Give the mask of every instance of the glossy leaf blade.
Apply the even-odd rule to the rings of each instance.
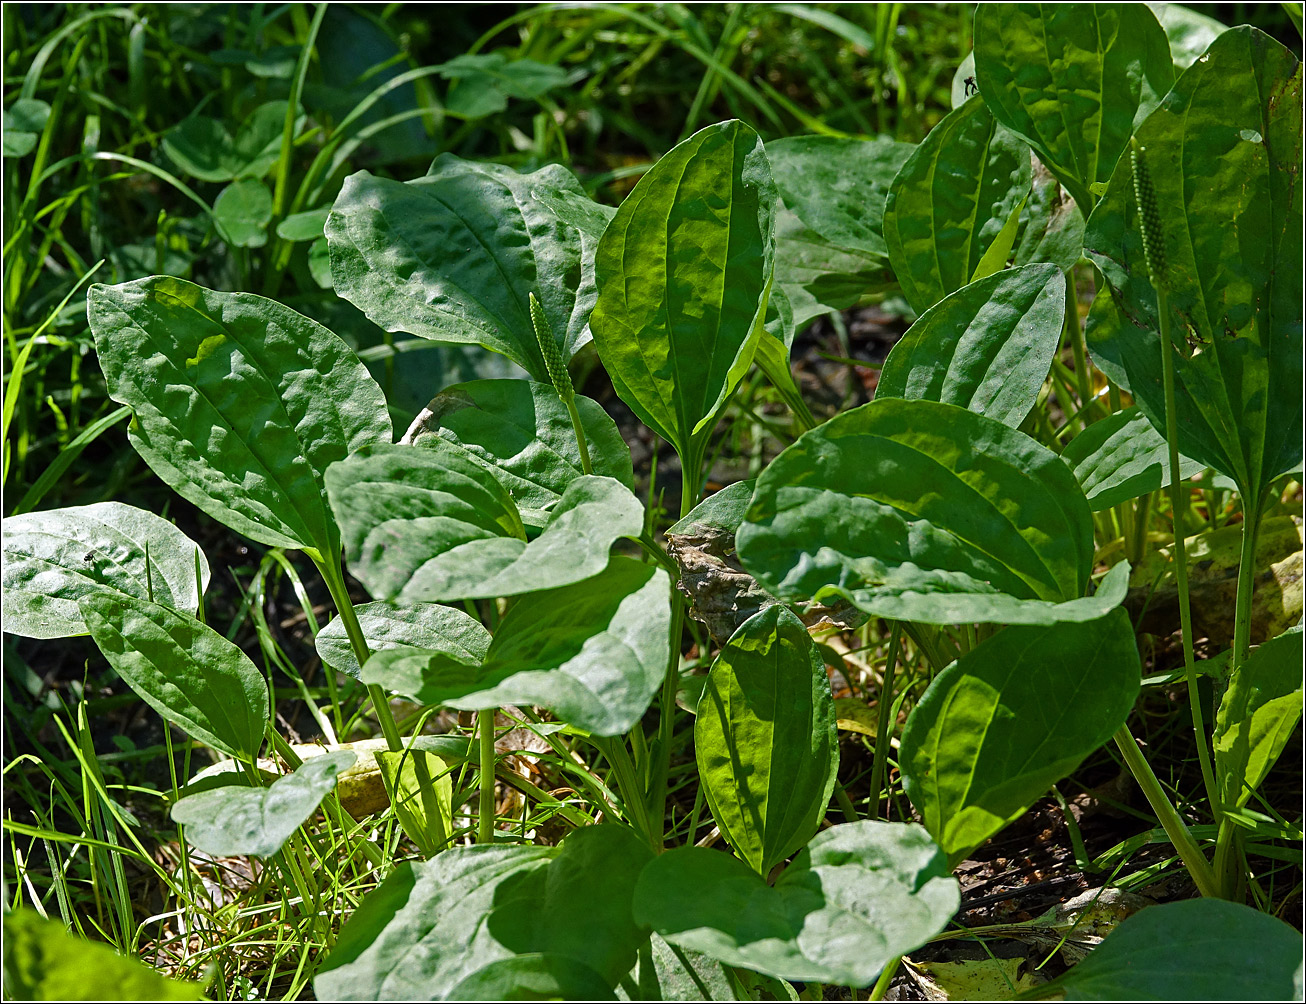
[[[832,247],[804,224],[792,211],[782,208],[777,211],[775,223],[775,280],[772,291],[781,290],[787,299],[795,331],[801,331],[816,317],[856,306],[864,300],[880,296],[898,288],[887,258],[840,250]],[[764,348],[759,344],[759,356]]]
[[[990,621],[1029,623],[1098,617],[1108,608],[1096,599],[1082,601],[1093,555],[1090,512],[1069,470],[1054,454],[1016,430],[950,404],[884,398],[843,414],[806,434],[777,457],[759,476],[747,518],[735,538],[740,559],[765,589],[779,596],[821,599],[839,594],[870,614],[931,623]]]
[[[1099,512],[1170,484],[1168,444],[1137,407],[1130,407],[1092,424],[1067,444],[1060,455],[1073,471],[1091,508]],[[1184,481],[1205,469],[1204,465],[1180,455],[1180,476]]]
[[[639,721],[659,687],[669,658],[670,586],[666,572],[627,558],[614,557],[604,573],[568,586],[529,594],[517,601],[504,618],[482,664],[463,662],[446,654],[417,649],[395,648],[375,654],[364,667],[361,679],[427,703],[476,710],[511,704],[546,706],[570,723],[602,736],[620,735]]]
[[[941,120],[904,164],[890,186],[884,211],[884,234],[893,270],[911,307],[920,314],[947,295],[968,284],[982,258],[1029,191],[1031,169],[1028,148],[1017,136],[1000,127],[981,100],[971,99]]]
[[[309,819],[322,801],[336,786],[338,774],[355,763],[355,753],[341,751],[311,758],[292,773],[279,779],[266,788],[252,788],[237,784],[214,788],[184,797],[174,804],[171,811],[172,821],[185,825],[187,841],[210,855],[221,856],[251,855],[265,857],[273,856],[303,823]]]
[[[1301,934],[1281,920],[1243,905],[1206,897],[1149,907],[1123,921],[1085,960],[1072,968],[1060,981],[1069,1000],[1096,1001],[1125,1000],[1298,1000],[1303,996]]]
[[[558,954],[529,953],[498,960],[464,978],[450,992],[447,999],[461,1001],[584,1000],[593,1001],[617,999],[608,983],[594,970],[572,958]]]
[[[549,379],[529,315],[528,296],[532,291],[541,302],[565,359],[589,339],[587,320],[594,303],[593,274],[578,232],[534,198],[536,189],[585,198],[577,179],[557,164],[526,175],[497,164],[468,161],[443,153],[426,176],[403,183],[360,172],[347,178],[325,226],[335,290],[387,331],[404,331],[437,341],[478,344],[508,357],[540,382]]]
[[[322,999],[447,999],[461,982],[490,965],[518,956],[536,954],[563,956],[597,972],[610,988],[630,970],[644,935],[631,919],[631,897],[641,870],[651,857],[650,851],[625,827],[606,825],[575,830],[558,846],[484,846],[451,848],[424,864],[401,866],[366,899],[344,927],[335,949],[315,978],[315,990]],[[421,966],[408,963],[415,953],[421,954]]]
[[[703,792],[721,832],[739,858],[765,878],[773,867],[801,848],[815,834],[830,799],[838,767],[838,748],[830,683],[823,660],[798,616],[775,604],[754,615],[735,632],[712,665],[695,720],[695,750]]]
[[[88,293],[88,315],[111,398],[134,409],[128,438],[150,467],[169,486],[217,520],[252,539],[273,546],[318,550],[325,559],[337,546],[338,534],[328,506],[321,474],[328,465],[371,443],[389,442],[393,435],[383,393],[345,342],[324,327],[274,301],[248,294],[214,292],[176,278],[158,276],[110,287],[95,284]]]
[[[1251,27],[1227,30],[1179,79],[1165,101],[1137,130],[1159,207],[1176,361],[1177,422],[1181,452],[1231,477],[1251,500],[1269,481],[1299,465],[1302,455],[1302,209],[1300,167],[1302,160],[1301,64],[1290,51]],[[1130,165],[1122,158],[1085,234],[1086,252],[1106,275],[1114,302],[1094,307],[1098,322],[1089,328],[1090,348],[1107,372],[1124,380],[1154,427],[1165,429],[1156,301],[1143,257]]]
[[[688,457],[692,442],[714,417],[750,362],[762,327],[773,270],[772,236],[776,195],[770,171],[757,133],[734,120],[705,128],[676,146],[644,175],[617,211],[599,243],[596,260],[599,295],[591,320],[596,346],[620,396],[643,422]]]
[[[1044,263],[1003,271],[965,286],[928,309],[909,329],[886,358],[876,389],[876,398],[896,397],[940,401],[956,405],[1017,428],[1032,409],[1058,348],[1065,308],[1065,283],[1058,265]]]
[[[96,591],[79,599],[80,612],[94,641],[110,664],[147,704],[197,739],[234,757],[252,760],[260,748],[269,715],[267,684],[261,674],[239,648],[191,615],[121,593]]]
[[[772,887],[740,860],[711,849],[681,848],[664,853],[645,868],[635,892],[635,917],[675,946],[700,952],[730,965],[739,966],[779,978],[866,986],[896,957],[919,946],[945,926],[959,905],[959,891],[937,846],[920,827],[910,824],[864,821],[831,827],[814,837]]]
[[[976,78],[985,102],[998,120],[1026,141],[1072,195],[1084,214],[1093,211],[1092,185],[1107,182],[1134,129],[1158,104],[1174,81],[1167,37],[1152,13],[1144,4],[991,4],[977,10],[975,29]]]
[[[458,608],[432,603],[398,603],[387,601],[377,601],[356,606],[355,612],[369,649],[372,653],[402,646],[415,647],[443,652],[456,659],[473,663],[483,660],[490,643],[490,636],[480,622]],[[360,670],[342,621],[338,616],[317,633],[315,647],[324,665],[357,679]]]
[[[551,385],[521,380],[481,380],[451,386],[432,399],[403,440],[420,443],[426,436],[437,435],[462,447],[468,454],[486,464],[510,493],[527,525],[541,526],[569,484],[584,473],[574,430],[567,408]],[[597,402],[577,394],[575,401],[585,434],[594,474],[613,478],[629,488],[633,486],[632,457],[615,423]]]
[[[1302,671],[1303,649],[1302,630],[1299,626],[1257,647],[1231,678],[1217,713],[1212,744],[1216,775],[1222,803],[1231,808],[1245,805],[1284,749],[1302,715]]]
[[[87,634],[77,602],[85,594],[107,590],[157,602],[192,615],[198,608],[197,569],[201,587],[207,587],[210,575],[208,562],[196,543],[169,522],[149,512],[116,501],[16,515],[3,520],[3,630],[16,635],[44,639]]]
[[[902,736],[899,761],[907,794],[953,866],[1009,822],[1107,740],[1123,724],[1138,695],[1141,668],[1129,617],[1118,609],[1097,621],[1004,629],[937,675],[909,717]]]

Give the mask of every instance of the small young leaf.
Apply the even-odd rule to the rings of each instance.
[[[288,102],[281,100],[266,103],[255,109],[242,123],[235,138],[221,121],[203,115],[192,115],[166,132],[162,139],[162,148],[183,173],[202,181],[223,182],[239,178],[263,178],[279,158]],[[303,123],[302,115],[296,125],[296,131]]]
[[[247,855],[269,857],[277,853],[298,827],[308,820],[321,802],[336,786],[337,775],[355,762],[355,753],[342,751],[310,758],[292,774],[279,779],[266,788],[252,788],[234,784],[206,790],[180,799],[171,808],[171,818],[186,827],[186,838],[189,843],[213,856]]]
[[[3,156],[11,158],[22,157],[34,150],[38,142],[39,135],[44,129],[51,110],[49,103],[33,98],[18,98],[3,114]]]
[[[695,751],[703,790],[717,825],[739,858],[765,878],[773,867],[801,848],[815,834],[829,802],[838,768],[838,749],[831,689],[824,662],[799,618],[781,605],[773,605],[752,616],[735,632],[712,665],[695,720]]]
[[[192,615],[198,609],[197,562],[200,586],[207,587],[210,575],[209,564],[197,545],[171,523],[149,512],[114,501],[83,506],[21,514],[3,520],[3,630],[21,636],[43,639],[87,634],[77,602],[83,595],[106,590],[156,602]]]
[[[1169,456],[1166,442],[1137,407],[1131,407],[1092,424],[1067,444],[1061,454],[1062,459],[1071,467],[1092,509],[1096,511],[1107,509],[1161,488],[1169,483]],[[1203,465],[1180,455],[1180,478],[1186,480],[1206,469]]]
[[[109,663],[149,706],[197,739],[231,756],[252,761],[258,752],[269,717],[267,684],[262,675],[238,647],[191,615],[123,593],[99,589],[79,598],[79,610],[89,632]]]
[[[690,847],[667,851],[644,869],[635,892],[634,910],[637,922],[651,927],[672,945],[701,952],[728,965],[748,968],[777,978],[867,986],[891,960],[920,946],[945,926],[959,905],[959,891],[938,847],[918,825],[863,821],[834,826],[815,836],[771,887],[744,863],[722,852]]]
[[[490,643],[490,635],[478,621],[459,609],[434,603],[400,603],[379,601],[356,606],[355,612],[369,649],[372,653],[402,646],[421,648],[443,652],[460,661],[478,663],[484,658]],[[337,617],[316,634],[315,647],[324,665],[355,678],[360,670],[342,620]]]
[[[950,868],[1012,820],[1110,737],[1124,722],[1138,695],[1141,668],[1130,622],[1125,612],[1117,609],[1100,620],[1038,627],[1008,627],[937,675],[909,717],[901,739],[899,762],[906,792],[921,815],[925,826],[947,855]]]
[[[251,177],[230,183],[216,198],[213,208],[214,219],[225,236],[235,247],[255,248],[264,246],[267,241],[267,226],[271,220],[273,209],[272,193],[262,181]]]
[[[384,751],[375,754],[390,802],[405,832],[426,859],[432,857],[448,845],[452,835],[452,781],[449,775],[449,766],[439,755],[416,749],[406,749],[402,752]]]
[[[1003,271],[965,286],[929,308],[894,346],[882,368],[876,390],[876,399],[894,397],[940,401],[958,405],[1017,429],[1034,405],[1059,345],[1065,306],[1065,281],[1058,266],[1044,263]]]

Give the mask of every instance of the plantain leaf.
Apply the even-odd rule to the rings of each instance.
[[[715,417],[750,363],[762,330],[773,273],[774,186],[760,139],[750,127],[734,120],[705,128],[679,144],[646,173],[619,208],[600,241],[596,259],[599,295],[591,320],[596,346],[617,392],[641,420],[675,447],[688,469],[696,467]]]
[[[569,723],[602,736],[620,735],[634,726],[646,711],[666,672],[670,618],[669,583],[666,572],[628,558],[614,557],[602,573],[577,583],[524,596],[513,605],[501,623],[482,662],[464,661],[448,653],[401,646],[375,653],[363,667],[361,679],[426,703],[476,710],[511,704],[546,706]]]
[[[544,953],[528,953],[497,960],[464,978],[450,991],[447,999],[461,1001],[585,1000],[592,1001],[617,999],[608,983],[590,967],[564,955]]]
[[[405,832],[425,858],[431,857],[448,846],[452,838],[452,780],[449,774],[453,766],[434,753],[418,749],[406,749],[401,752],[385,751],[377,752],[376,759],[390,803]]]
[[[872,615],[930,623],[997,622],[1026,623],[1095,619],[1122,601],[1127,585],[1127,565],[1117,566],[1093,598],[1082,599],[1093,559],[1091,515],[1072,474],[1056,455],[1017,430],[950,404],[885,398],[846,412],[806,434],[777,457],[758,478],[750,508],[736,536],[739,558],[764,589],[781,597],[822,599],[837,594]]]
[[[221,120],[201,115],[191,115],[164,133],[161,143],[162,150],[185,174],[203,181],[220,182],[241,178],[263,178],[279,159],[288,103],[281,99],[260,105],[242,121],[234,137]],[[295,121],[296,134],[305,121],[302,115]]]
[[[838,769],[838,750],[833,702],[824,662],[799,618],[780,605],[771,605],[741,624],[712,665],[694,722],[695,752],[703,791],[720,830],[737,855],[762,876],[806,844],[816,832],[829,802]]]
[[[3,626],[7,633],[42,639],[80,635],[88,633],[77,604],[82,596],[105,590],[154,601],[192,615],[198,609],[197,574],[200,588],[206,588],[210,577],[209,565],[198,545],[173,525],[150,512],[114,501],[83,506],[21,514],[3,520]]]
[[[525,525],[541,528],[568,485],[584,473],[575,434],[567,408],[552,386],[531,381],[506,379],[473,381],[448,388],[432,399],[403,440],[421,443],[426,436],[437,435],[461,446],[472,457],[484,463],[511,494]],[[614,422],[597,402],[578,394],[575,401],[585,434],[594,474],[614,478],[628,488],[634,486],[631,454]]]
[[[212,628],[185,613],[123,593],[99,590],[80,597],[79,608],[86,627],[108,662],[146,703],[193,737],[229,755],[249,761],[257,755],[269,717],[267,682],[244,653]]]
[[[647,934],[636,926],[631,915],[631,897],[642,867],[651,859],[651,851],[624,826],[602,825],[576,829],[558,846],[495,846],[453,847],[423,864],[401,864],[360,906],[344,927],[334,949],[313,982],[320,999],[378,1000],[385,999],[428,1000],[453,998],[458,985],[493,964],[518,965],[505,960],[538,954],[565,959],[598,975],[609,990],[628,973]]]
[[[1092,509],[1100,511],[1159,489],[1169,484],[1169,465],[1168,446],[1163,436],[1156,431],[1137,407],[1131,407],[1090,425],[1064,448],[1060,457],[1071,467]],[[1186,480],[1204,470],[1206,466],[1180,455],[1180,478]]]
[[[1065,282],[1058,266],[1044,263],[1003,271],[965,286],[928,309],[893,348],[882,367],[876,390],[876,398],[899,397],[949,402],[1017,428],[1033,408],[1059,345],[1065,306]]]
[[[893,270],[910,305],[918,314],[968,283],[985,254],[1030,190],[1031,160],[1026,145],[1012,133],[1000,127],[981,100],[973,98],[941,120],[906,161],[891,184],[884,209],[883,228]]]
[[[782,207],[777,211],[775,225],[775,281],[772,290],[783,292],[788,301],[795,331],[802,331],[816,316],[848,309],[895,290],[897,286],[887,260],[835,249],[803,224],[794,213]],[[766,350],[759,343],[759,354]]]
[[[978,8],[975,25],[976,79],[984,101],[998,121],[1025,140],[1070,193],[1085,215],[1093,210],[1092,185],[1107,182],[1134,129],[1159,103],[1174,81],[1167,37],[1152,13],[1144,4],[1040,5],[994,4]]]
[[[1123,724],[1138,696],[1141,668],[1130,620],[1123,610],[1114,610],[1099,621],[1005,628],[937,675],[910,715],[902,735],[899,762],[906,791],[926,827],[954,867],[984,841],[1019,816],[1054,783],[1069,774]]]
[[[1300,177],[1302,157],[1301,64],[1290,51],[1254,28],[1240,27],[1220,34],[1205,55],[1181,76],[1163,104],[1137,129],[1158,204],[1174,342],[1177,425],[1182,453],[1231,477],[1253,509],[1267,483],[1298,466],[1302,457],[1302,219]],[[1100,367],[1132,390],[1138,406],[1159,431],[1166,426],[1155,294],[1143,259],[1130,163],[1122,159],[1085,233],[1086,251],[1105,275],[1111,291],[1100,293],[1090,318],[1090,346]]]
[[[459,660],[478,662],[484,658],[490,643],[490,636],[480,622],[459,609],[434,603],[401,603],[378,601],[355,606],[355,612],[370,652],[404,646],[442,651]],[[359,676],[360,670],[342,620],[336,617],[315,636],[315,647],[324,665],[355,678]]]
[[[459,447],[441,437],[430,437],[421,445],[397,445],[362,451],[327,471],[327,484],[354,574],[378,597],[409,602],[504,597],[577,582],[597,574],[607,565],[609,549],[620,536],[638,537],[643,529],[643,507],[628,489],[611,478],[584,475],[571,482],[551,511],[542,532],[528,544],[524,527],[511,495],[488,469]]]
[[[716,850],[688,847],[667,851],[644,868],[634,894],[635,920],[652,928],[672,945],[781,979],[828,982],[858,987],[868,985],[896,957],[920,946],[948,923],[959,903],[959,891],[937,846],[918,825],[861,820],[831,827],[815,836],[771,887],[744,863]]]
[[[1042,261],[1056,263],[1064,273],[1082,258],[1085,219],[1078,206],[1041,162],[1035,158],[1032,168],[1030,195],[1021,214],[1020,227],[1012,263],[1016,267]]]
[[[588,318],[594,303],[593,271],[579,232],[538,201],[537,191],[585,198],[578,181],[567,169],[554,164],[527,175],[501,165],[463,160],[451,154],[441,154],[426,176],[403,183],[360,172],[347,178],[325,226],[335,291],[361,309],[374,322],[388,331],[404,331],[440,342],[474,343],[506,356],[542,383],[550,379],[530,318],[528,296],[535,293],[566,360],[589,339]]]
[[[250,855],[268,857],[276,854],[299,827],[310,818],[321,802],[336,786],[338,774],[352,766],[356,758],[353,752],[341,751],[310,758],[292,773],[277,780],[266,788],[252,788],[234,784],[210,789],[179,799],[170,810],[173,821],[186,826],[186,840],[208,854],[216,856]]]
[[[263,544],[316,551],[324,561],[338,549],[338,532],[329,510],[321,473],[328,465],[369,444],[391,441],[392,431],[382,392],[344,341],[322,326],[272,300],[248,294],[215,292],[172,277],[156,276],[115,286],[92,285],[88,294],[88,316],[111,398],[134,409],[128,439],[161,480],[218,521]]]

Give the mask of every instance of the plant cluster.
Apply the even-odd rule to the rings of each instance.
[[[277,728],[267,678],[204,614],[210,568],[202,547],[160,516],[116,501],[13,515],[4,522],[5,631],[41,639],[88,634],[112,667],[165,720],[227,759],[188,783],[169,811],[199,853],[263,858],[293,888],[324,949],[310,978],[320,999],[797,999],[794,984],[846,986],[882,998],[904,957],[947,931],[961,900],[953,869],[1107,743],[1117,747],[1201,897],[1143,910],[1042,992],[1096,999],[1299,997],[1301,935],[1271,914],[1246,860],[1250,846],[1300,831],[1248,807],[1301,719],[1301,626],[1252,640],[1257,543],[1302,463],[1301,62],[1250,26],[1176,47],[1146,5],[981,5],[973,53],[953,81],[954,109],[917,144],[825,134],[767,141],[737,118],[696,130],[653,164],[614,210],[559,164],[527,171],[447,153],[406,183],[358,170],[314,223],[333,290],[384,330],[498,353],[526,374],[446,387],[396,440],[386,396],[355,351],[331,329],[269,296],[213,290],[168,274],[89,288],[87,314],[110,397],[131,412],[130,446],[179,495],[239,535],[313,563],[338,614],[314,639],[322,663],[366,695],[384,742],[366,756],[417,859],[392,860],[348,808],[341,786],[364,756],[358,744],[318,750],[290,744]],[[1186,684],[1210,827],[1200,833],[1178,808],[1128,727],[1144,675],[1135,627],[1122,605],[1154,543],[1147,529],[1167,489]],[[898,293],[917,318],[883,365],[872,402],[817,421],[790,369],[793,339],[816,316]],[[1201,472],[1239,500],[1241,550],[1230,648],[1198,661],[1189,611],[1185,480]],[[840,783],[837,714],[817,623],[855,629],[878,617],[886,626],[868,797],[860,811]],[[802,431],[755,478],[702,498],[717,427],[754,364]],[[664,533],[636,492],[631,454],[612,417],[572,385],[578,354],[593,352],[633,415],[675,451],[683,477],[679,520]],[[337,932],[310,881],[322,829],[380,879]],[[557,797],[515,773],[495,745],[502,711],[546,749],[582,797]],[[705,619],[718,641],[705,676],[683,670],[688,619]],[[504,782],[525,795],[533,825],[502,825],[497,793]],[[442,708],[464,713],[471,729],[431,736],[422,725]],[[897,678],[909,647],[926,668],[923,692]],[[1100,281],[1084,325],[1077,310],[1076,273]],[[273,211],[288,228],[298,207],[278,178]],[[334,691],[315,715],[342,723],[345,698]],[[691,787],[688,819],[669,803],[676,782]],[[888,818],[898,784],[916,821]],[[270,117],[294,130],[295,94]],[[546,821],[567,831],[559,842],[534,839]],[[345,567],[372,599],[352,602]],[[728,850],[697,837],[708,819]]]

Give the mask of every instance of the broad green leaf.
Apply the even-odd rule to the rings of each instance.
[[[355,612],[369,649],[372,653],[401,646],[415,647],[443,652],[461,661],[476,663],[484,658],[490,643],[490,636],[480,622],[459,609],[434,603],[401,603],[378,601],[355,606]],[[342,620],[338,616],[316,634],[315,647],[324,665],[357,679],[360,670]]]
[[[1053,262],[1064,272],[1068,270],[1082,257],[1085,219],[1078,206],[1041,162],[1035,159],[1032,169],[1031,192],[1021,213],[1019,233],[1012,262],[1016,267],[1037,262]]]
[[[1182,4],[1163,2],[1148,2],[1148,6],[1157,18],[1166,34],[1176,74],[1190,67],[1218,36],[1228,29],[1225,24]]]
[[[529,953],[498,960],[464,978],[448,995],[448,1000],[463,1001],[585,1000],[592,1001],[617,999],[607,981],[587,965],[565,955],[538,953]]]
[[[1124,920],[1095,950],[1058,980],[1068,1000],[1093,1001],[1130,1000],[1225,1000],[1230,1001],[1299,1000],[1303,997],[1302,935],[1280,919],[1243,905],[1205,897],[1149,907]]]
[[[701,534],[706,531],[725,532],[733,535],[744,518],[751,501],[756,481],[751,479],[729,485],[710,496],[694,508],[690,513],[668,529],[667,534]]]
[[[631,918],[631,898],[641,870],[653,855],[626,826],[602,825],[577,829],[558,846],[497,846],[453,847],[423,864],[402,864],[364,901],[343,928],[334,950],[313,982],[320,999],[448,999],[461,982],[491,964],[522,955],[562,956],[597,972],[609,989],[628,973],[646,936]]]
[[[738,120],[732,120],[702,129],[661,158],[641,179],[617,211],[599,243],[596,260],[599,295],[591,319],[596,347],[619,395],[644,423],[673,445],[688,467],[695,467],[716,415],[749,365],[762,330],[773,273],[773,227],[777,195],[758,134]]]
[[[1091,508],[1095,511],[1107,509],[1169,485],[1169,456],[1166,442],[1137,407],[1130,407],[1092,424],[1070,442],[1061,453],[1062,459],[1071,467]],[[1185,481],[1205,469],[1204,465],[1180,455],[1180,478]]]
[[[1065,281],[1058,266],[1045,263],[1002,271],[963,287],[928,309],[909,329],[890,352],[881,371],[876,390],[876,399],[894,397],[940,401],[957,405],[1017,428],[1032,409],[1058,348],[1065,309]]]
[[[50,1001],[204,1001],[203,985],[170,979],[139,960],[121,955],[108,945],[74,936],[58,919],[43,918],[33,910],[24,908],[5,913],[3,920],[3,961],[5,996],[9,1000]]]
[[[1015,429],[950,404],[884,398],[844,413],[799,438],[763,471],[735,541],[741,562],[765,590],[781,597],[821,599],[841,595],[868,614],[927,623],[997,622],[1026,623],[1095,619],[1120,602],[1127,584],[1119,574],[1109,578],[1096,597],[1082,599],[1093,559],[1091,513],[1069,469],[1055,454]]]
[[[198,609],[197,570],[202,589],[209,583],[209,565],[199,546],[173,525],[150,512],[114,501],[83,506],[28,513],[5,518],[0,535],[3,539],[3,627],[7,633],[42,639],[87,634],[77,600],[94,592],[109,591],[154,601],[189,614]]]
[[[323,237],[326,220],[329,214],[329,209],[324,208],[292,214],[284,218],[276,227],[276,235],[291,242],[314,241]]]
[[[88,316],[111,398],[134,409],[128,439],[162,481],[205,512],[241,534],[267,545],[314,550],[325,560],[338,548],[338,534],[328,506],[322,473],[328,465],[371,443],[391,441],[392,431],[382,392],[344,341],[321,325],[274,301],[250,294],[214,292],[176,278],[157,276],[115,286],[92,285],[88,294]]]
[[[202,115],[192,115],[166,132],[162,139],[162,149],[185,174],[203,181],[222,182],[240,178],[263,178],[279,158],[288,102],[281,100],[261,105],[242,121],[234,137],[222,121]],[[304,120],[301,115],[296,124],[297,133]]]
[[[777,210],[775,225],[775,280],[772,292],[782,291],[789,302],[795,331],[801,331],[816,317],[832,312],[846,310],[897,289],[897,285],[887,260],[835,249],[810,230],[788,209]],[[758,353],[765,351],[760,341]]]
[[[1130,620],[1124,611],[1116,610],[1097,621],[1005,628],[937,675],[907,720],[901,739],[899,762],[905,788],[928,830],[947,855],[951,868],[1012,820],[1112,736],[1124,722],[1138,696],[1141,668]]]
[[[402,752],[383,751],[377,753],[376,758],[390,801],[405,832],[425,858],[431,857],[448,846],[453,832],[452,815],[452,781],[449,775],[450,765],[436,754],[416,749],[407,749]]]
[[[1217,712],[1213,742],[1214,762],[1222,803],[1230,807],[1243,807],[1271,769],[1291,736],[1302,714],[1302,630],[1299,626],[1255,648],[1231,679]]]
[[[460,445],[472,457],[484,463],[511,494],[525,524],[541,528],[569,484],[584,473],[568,409],[552,386],[530,380],[478,380],[449,387],[432,399],[403,440],[420,443],[433,434]],[[594,474],[614,478],[628,488],[634,486],[631,455],[616,425],[599,404],[579,394],[574,398],[584,431]]]
[[[721,963],[703,954],[670,945],[658,934],[652,932],[647,948],[641,951],[639,964],[630,976],[634,988],[627,994],[625,982],[618,992],[618,998],[624,1000],[699,1001],[733,1001],[738,999],[732,982]]]
[[[675,946],[703,953],[732,966],[739,966],[779,978],[863,986],[870,984],[888,963],[923,944],[947,924],[959,904],[959,890],[938,847],[918,825],[863,821],[835,826],[817,834],[771,886],[740,860],[713,849],[681,848],[664,853],[645,868],[635,892],[635,917]]]
[[[1092,185],[1108,180],[1134,129],[1161,100],[1174,80],[1167,38],[1153,14],[1143,4],[986,4],[977,9],[975,28],[976,79],[984,101],[996,119],[1026,141],[1070,193],[1084,214],[1093,211]]]
[[[445,653],[399,646],[373,655],[364,666],[361,679],[426,703],[466,709],[487,709],[507,704],[536,705],[548,708],[569,723],[601,736],[622,735],[639,721],[661,684],[669,657],[670,585],[665,571],[627,558],[615,557],[601,574],[569,586],[527,594],[515,603],[504,618],[482,663],[461,661]]]
[[[450,89],[445,108],[447,113],[470,119],[480,118],[506,110],[509,98],[534,99],[566,83],[567,73],[561,66],[524,59],[510,61],[502,52],[462,54],[440,66],[440,76],[457,82]]]
[[[232,784],[203,791],[180,799],[171,808],[172,821],[186,826],[186,841],[213,856],[247,855],[269,857],[277,853],[298,828],[311,817],[323,799],[337,786],[337,775],[355,763],[355,753],[342,751],[310,758],[291,774],[284,776],[265,788]]]
[[[1302,462],[1302,219],[1300,177],[1302,158],[1301,64],[1290,51],[1254,28],[1244,27],[1226,31],[1179,79],[1165,101],[1137,130],[1158,202],[1176,358],[1177,423],[1182,453],[1231,477],[1253,505],[1267,483]],[[1156,302],[1143,257],[1129,158],[1122,158],[1085,234],[1086,252],[1104,272],[1114,303],[1095,306],[1090,348],[1108,375],[1121,371],[1139,406],[1158,429],[1165,429]]]
[[[193,616],[130,595],[105,590],[92,592],[79,598],[79,608],[88,631],[109,663],[144,701],[191,736],[233,757],[252,761],[259,750],[269,715],[267,682],[242,650]]]
[[[267,241],[267,226],[271,220],[273,209],[272,193],[262,181],[255,178],[245,178],[231,183],[217,196],[213,208],[213,217],[227,240],[235,247],[255,248],[264,246]]]
[[[3,156],[12,158],[21,157],[33,151],[48,119],[51,109],[49,103],[33,98],[18,98],[3,114]]]
[[[823,660],[799,618],[781,605],[772,605],[754,615],[738,628],[712,665],[694,723],[695,752],[702,788],[716,823],[738,857],[763,876],[803,846],[815,834],[829,802],[838,769],[838,748],[831,688]]]
[[[594,301],[592,266],[583,253],[580,233],[536,200],[536,190],[584,196],[577,179],[563,167],[554,164],[529,175],[500,165],[468,161],[443,153],[425,176],[403,183],[360,172],[347,178],[325,226],[335,291],[361,309],[372,321],[388,331],[404,331],[440,342],[473,343],[507,356],[540,382],[550,381],[529,314],[528,295],[533,292],[541,303],[566,360],[590,338],[587,323]]]
[[[983,257],[1030,190],[1031,163],[1028,148],[1018,137],[999,126],[982,100],[973,98],[941,120],[906,161],[891,184],[884,211],[883,228],[893,270],[910,305],[918,314],[968,283]]]
[[[823,136],[804,136],[774,140],[764,147],[781,198],[807,228],[833,247],[881,259],[889,257],[883,234],[884,203],[894,177],[915,148],[913,144],[901,143],[885,138],[869,140]]]
[[[327,483],[352,570],[376,597],[409,601],[428,601],[504,597],[577,582],[597,574],[607,565],[610,547],[620,537],[638,537],[643,527],[643,508],[629,489],[609,477],[581,476],[570,483],[550,512],[542,532],[529,543],[519,513],[509,493],[487,468],[458,446],[438,436],[427,438],[422,445],[398,445],[362,451],[327,471]]]

